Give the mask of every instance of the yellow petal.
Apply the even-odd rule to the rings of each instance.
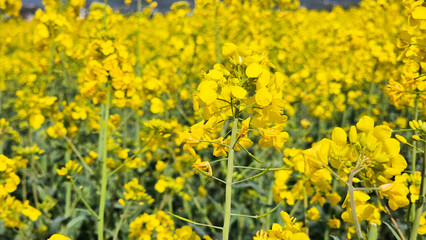
[[[246,70],[246,75],[250,78],[254,78],[258,77],[261,73],[262,72],[262,68],[260,64],[258,63],[253,63],[249,65]]]
[[[268,106],[272,101],[272,94],[270,93],[269,92],[267,88],[263,87],[264,88],[259,89],[256,93],[255,97],[256,103],[263,107]]]
[[[374,121],[371,117],[367,116],[363,116],[358,122],[356,125],[358,129],[364,132],[368,132],[374,128]]]
[[[395,155],[399,154],[400,150],[400,144],[396,139],[390,138],[391,139],[386,139],[385,144],[384,144],[386,152],[390,154],[391,156],[395,156]]]
[[[385,141],[385,140],[390,138],[391,136],[392,130],[388,127],[390,126],[383,125],[379,125],[381,126],[377,126],[374,128],[373,135],[380,141]]]
[[[71,240],[71,239],[61,234],[55,234],[51,236],[48,240]]]
[[[257,83],[257,87],[258,89],[264,87],[265,87],[269,84],[270,78],[270,72],[268,70],[264,69],[262,69],[261,75],[259,77]]]
[[[357,141],[357,133],[356,128],[355,126],[351,126],[349,133],[349,138],[351,143],[356,143]]]
[[[367,194],[361,191],[356,191],[354,192],[355,204],[363,204],[369,200],[370,198],[371,197]]]
[[[207,105],[210,105],[216,100],[217,96],[217,92],[211,89],[204,88],[204,89],[200,91],[199,96],[202,101]]]
[[[247,91],[243,88],[239,86],[233,86],[231,87],[232,95],[235,97],[239,99],[243,99],[247,94]]]
[[[419,7],[416,7],[412,13],[412,18],[415,19],[422,19],[422,20],[426,19],[426,7],[421,6],[417,6]]]
[[[220,80],[223,76],[223,72],[220,71],[215,69],[212,69],[212,71],[211,69],[207,75],[209,77],[214,80]]]
[[[235,44],[231,43],[225,43],[222,49],[222,54],[225,56],[229,56],[233,54],[234,54],[237,49],[237,46]]]
[[[347,140],[347,135],[345,131],[341,128],[339,127],[335,127],[332,133],[332,139],[336,144],[341,145],[345,145]]]

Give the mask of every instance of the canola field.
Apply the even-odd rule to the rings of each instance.
[[[43,0],[44,8],[38,9],[31,20],[24,20],[19,15],[22,3],[18,0],[0,0],[0,239],[13,240],[116,240],[123,239],[150,240],[300,240],[387,239],[410,240],[422,239],[426,232],[426,109],[426,3],[422,0],[363,0],[359,6],[344,9],[338,6],[329,11],[306,10],[295,0],[196,0],[193,7],[183,1],[176,2],[166,14],[156,11],[157,2],[149,0],[138,0],[135,13],[122,13],[109,7],[107,1],[85,6],[85,0]]]

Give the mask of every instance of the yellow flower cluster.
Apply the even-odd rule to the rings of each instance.
[[[73,176],[79,173],[80,173],[83,168],[81,165],[80,166],[76,160],[71,160],[67,163],[66,163],[65,167],[63,167],[60,169],[58,169],[56,170],[57,174],[62,176],[67,175],[68,178]]]
[[[288,213],[282,211],[280,214],[282,219],[284,223],[284,227],[279,225],[280,224],[274,223],[271,230],[266,231],[266,232],[262,230],[257,232],[257,233],[253,240],[291,240],[295,239],[306,240],[310,239],[304,231],[302,222],[296,222],[296,218],[288,216]]]
[[[81,13],[85,0],[44,0],[44,10],[39,9],[31,21],[16,18],[22,3],[18,0],[0,0],[0,111],[10,122],[0,118],[0,161],[0,216],[8,227],[23,228],[23,215],[35,221],[41,213],[29,205],[34,201],[41,210],[47,203],[64,204],[65,209],[55,208],[39,223],[49,225],[56,215],[65,215],[64,224],[78,214],[72,207],[83,203],[96,217],[88,221],[102,221],[107,229],[112,229],[119,211],[126,210],[132,201],[153,203],[130,224],[129,237],[139,239],[201,239],[190,227],[175,228],[172,220],[162,210],[151,214],[154,209],[165,210],[166,201],[151,201],[166,198],[176,214],[184,214],[213,226],[222,221],[218,214],[224,193],[210,185],[217,180],[227,185],[229,216],[256,211],[257,204],[278,202],[281,209],[296,208],[294,217],[303,214],[306,224],[298,223],[285,212],[280,213],[285,225],[272,224],[272,229],[258,233],[254,239],[308,239],[309,222],[352,234],[356,228],[341,225],[341,220],[354,224],[353,204],[359,222],[366,221],[380,225],[382,207],[370,193],[375,191],[393,211],[421,200],[421,175],[413,169],[410,175],[402,172],[408,167],[398,141],[408,145],[412,142],[400,135],[392,138],[392,128],[409,126],[415,133],[411,138],[418,143],[412,157],[414,163],[426,133],[425,121],[407,121],[412,107],[417,120],[426,117],[425,50],[426,8],[423,0],[363,0],[358,7],[346,9],[336,7],[329,11],[313,11],[299,8],[298,0],[195,0],[193,10],[187,2],[179,1],[165,14],[153,10],[158,3],[148,0],[142,3],[146,8],[134,14],[123,14],[104,4],[94,3]],[[54,171],[71,179],[78,174],[79,180],[88,179],[99,191],[93,197],[106,204],[116,203],[121,192],[123,208],[113,209],[111,214],[103,214],[104,206],[91,199],[77,198],[69,184],[62,184],[67,179],[50,173]],[[253,220],[248,224],[228,224],[242,233],[261,225]],[[54,188],[68,187],[64,195],[61,190],[50,196],[48,183],[55,183]],[[349,193],[345,200],[338,182],[346,184]],[[419,233],[425,233],[426,223],[422,216]],[[195,173],[204,173],[207,180],[192,177]],[[224,170],[225,160],[236,164]],[[49,153],[39,159],[41,151],[41,146]],[[247,192],[241,192],[243,186],[253,187]],[[384,124],[375,127],[373,118]],[[271,214],[269,223],[279,221]],[[264,162],[268,167],[258,167],[257,162]],[[237,231],[232,228],[230,236],[235,238]],[[303,203],[303,212],[294,206]],[[391,108],[383,91],[390,96]],[[346,128],[361,116],[356,125]],[[246,178],[242,178],[256,171],[261,172]],[[320,140],[330,132],[332,137]],[[262,175],[266,180],[253,180]],[[126,227],[119,225],[119,232]]]
[[[400,145],[398,141],[391,137],[392,131],[388,126],[384,125],[374,126],[374,120],[370,117],[364,115],[355,126],[350,127],[348,142],[348,135],[342,128],[336,127],[332,133],[331,139],[324,139],[314,145],[311,149],[304,151],[305,157],[308,163],[305,167],[305,174],[310,175],[323,168],[329,164],[336,169],[338,174],[343,180],[347,180],[350,172],[355,168],[359,177],[367,186],[378,185],[389,183],[390,179],[395,176],[400,175],[407,166],[406,160],[399,153],[400,149]]]
[[[402,51],[398,58],[403,62],[399,70],[397,76],[390,80],[387,89],[392,103],[398,108],[402,108],[405,106],[417,107],[422,110],[423,115],[424,114],[426,101],[426,77],[425,73],[426,65],[426,47],[424,44],[426,41],[426,6],[423,0],[417,1],[411,0],[403,1],[405,8],[405,13],[407,16],[407,23],[402,31],[400,31],[397,45]]]
[[[203,74],[203,78],[193,95],[193,107],[196,112],[203,105],[203,116],[205,120],[193,125],[189,132],[184,133],[185,144],[184,151],[195,155],[193,147],[197,146],[201,149],[207,147],[210,140],[213,144],[214,150],[213,156],[227,156],[226,144],[230,142],[230,135],[228,138],[220,137],[215,139],[217,132],[222,129],[228,117],[238,116],[242,113],[246,112],[252,115],[244,120],[238,133],[238,142],[233,148],[237,151],[251,147],[254,142],[248,138],[248,131],[254,128],[261,136],[258,143],[262,147],[274,147],[279,151],[289,138],[289,134],[282,129],[288,117],[283,114],[286,103],[283,99],[284,75],[278,72],[273,73],[269,70],[275,68],[264,55],[255,52],[251,49],[244,46],[238,46],[232,43],[226,43],[222,50],[223,55],[228,58],[224,64],[215,64],[214,68]]]
[[[22,4],[21,0],[1,0],[0,3],[0,13],[3,12],[8,15],[17,17],[22,6]]]
[[[155,201],[152,197],[145,192],[146,191],[144,187],[138,183],[138,179],[137,178],[133,178],[132,180],[124,185],[125,192],[124,193],[125,199],[131,201],[146,202],[150,204]]]
[[[145,213],[137,217],[130,225],[129,233],[130,232],[128,237],[134,239],[153,239],[176,240],[199,240],[201,239],[188,225],[178,229],[175,229],[174,222],[164,211],[158,211],[153,214],[149,214]]]
[[[16,199],[11,194],[16,191],[18,186],[20,182],[20,178],[18,177],[17,172],[18,168],[26,168],[26,161],[19,158],[10,159],[4,155],[0,155],[0,218],[3,220],[6,227],[19,228],[23,227],[24,223],[21,219],[21,215],[28,217],[32,221],[36,221],[41,214],[41,212],[35,208],[29,205],[29,201],[22,202]],[[21,161],[25,161],[22,165]]]

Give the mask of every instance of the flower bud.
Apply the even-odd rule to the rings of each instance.
[[[397,140],[404,144],[408,143],[407,142],[407,140],[402,136],[398,134],[396,134],[395,137]]]
[[[416,130],[415,125],[414,127],[413,121],[409,121],[409,125],[411,129]]]
[[[414,125],[415,129],[419,129],[420,127],[419,122],[415,120],[411,121],[413,122],[413,127]]]
[[[349,139],[351,143],[356,143],[357,141],[357,133],[356,128],[355,126],[351,126],[350,128],[349,135]]]

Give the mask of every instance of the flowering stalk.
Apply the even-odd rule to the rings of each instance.
[[[234,152],[234,147],[236,143],[237,139],[236,137],[238,124],[238,109],[235,110],[235,111],[233,123],[229,150],[228,159],[227,170],[226,183],[225,210],[223,230],[223,240],[228,240],[230,228],[231,209],[232,193],[232,183],[233,171],[234,165],[233,167],[234,156],[235,150]]]
[[[377,238],[377,234],[378,228],[376,223],[370,223],[369,233],[368,236],[368,240],[376,240]]]
[[[426,176],[425,178],[426,170],[426,144],[424,144],[423,158],[423,162],[421,174],[421,184],[420,189],[419,198],[416,204],[415,216],[410,236],[410,240],[416,240],[417,238],[418,230],[420,222],[420,219],[423,212],[423,204],[425,199],[426,187]]]
[[[71,212],[72,210],[71,205],[72,187],[71,183],[67,182],[66,185],[66,190],[65,207],[65,217],[67,217],[71,216]],[[71,159],[71,150],[67,145],[67,149],[64,157],[66,162],[69,162]]]
[[[416,141],[413,141],[413,145],[411,155],[411,174],[413,174],[414,175],[416,171],[416,162],[417,152],[416,147],[417,149]],[[410,204],[409,208],[408,221],[412,222],[414,220],[415,212],[415,205],[411,203]],[[415,109],[414,114],[415,112],[414,120],[418,121],[418,113],[419,109],[418,104],[418,99],[419,95],[416,95],[415,102]],[[417,134],[416,130],[415,132],[414,130],[414,134]]]
[[[304,206],[304,223],[306,228],[305,231],[306,235],[310,236],[309,235],[309,230],[308,221],[309,223],[308,217],[308,213],[307,215],[308,209],[308,198],[306,190],[306,185],[304,182],[303,186],[303,190],[304,200],[303,199]]]
[[[100,146],[102,150],[101,160],[102,158],[102,170],[101,189],[101,193],[99,205],[98,224],[98,240],[103,240],[104,218],[104,214],[106,198],[107,184],[108,177],[107,160],[107,138],[108,140],[107,130],[109,118],[109,112],[111,101],[111,84],[108,80],[107,86],[106,103],[103,107],[104,109],[101,122]]]
[[[353,179],[355,175],[358,172],[357,167],[358,169],[358,164],[353,171],[351,171],[349,175],[347,184],[349,197],[350,206],[352,214],[353,221],[355,225],[356,232],[359,240],[363,240],[364,239],[362,233],[360,224],[358,221],[357,213],[356,212],[355,199],[354,192],[355,190],[353,186]]]

